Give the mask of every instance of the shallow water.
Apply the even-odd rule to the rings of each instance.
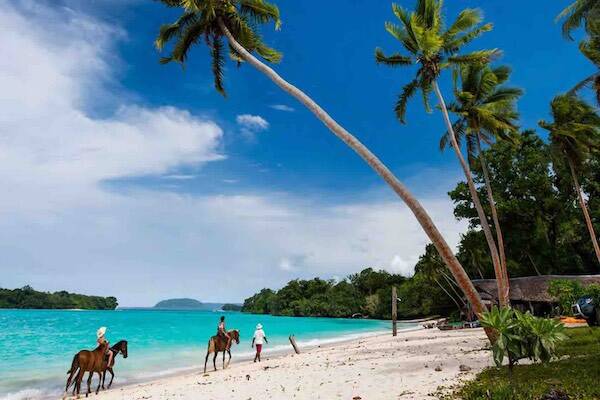
[[[390,329],[390,323],[385,321],[344,319],[284,317],[247,314],[231,312],[131,310],[99,311],[48,310],[0,310],[0,400],[10,400],[42,398],[61,393],[73,355],[81,349],[91,349],[95,347],[95,333],[98,327],[107,326],[107,339],[113,344],[122,339],[129,340],[129,358],[123,359],[120,355],[117,361],[115,384],[119,385],[131,381],[147,379],[183,369],[203,366],[208,338],[215,333],[219,315],[226,315],[227,329],[240,329],[241,343],[232,350],[233,360],[252,355],[250,344],[255,325],[261,322],[270,342],[265,347],[265,353],[289,347],[288,336],[293,333],[300,345],[315,345],[348,337],[366,335]],[[400,324],[400,329],[412,326]]]

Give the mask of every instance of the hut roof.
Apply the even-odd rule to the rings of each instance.
[[[577,280],[584,286],[594,283],[600,284],[600,275],[544,275],[540,276],[536,276],[513,278],[510,279],[510,301],[521,301],[542,302],[551,303],[557,301],[548,292],[549,282],[555,280]],[[496,279],[479,279],[472,281],[478,292],[484,297],[488,299],[498,299]]]

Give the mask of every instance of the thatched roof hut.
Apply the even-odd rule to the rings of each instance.
[[[600,275],[544,275],[538,276],[510,278],[510,300],[513,305],[522,305],[526,306],[533,311],[534,308],[544,313],[549,311],[548,306],[551,307],[556,304],[557,300],[548,293],[549,283],[554,280],[577,280],[583,287],[594,283],[600,285]],[[479,279],[472,281],[476,289],[480,294],[485,303],[492,304],[497,304],[498,298],[497,284],[495,279]]]

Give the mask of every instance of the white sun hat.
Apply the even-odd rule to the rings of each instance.
[[[107,328],[105,327],[100,327],[97,331],[97,338],[100,338],[104,336],[106,332]]]
[[[263,327],[259,322],[256,327],[257,330],[259,330],[263,328]]]

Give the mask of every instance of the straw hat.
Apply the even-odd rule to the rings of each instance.
[[[106,332],[107,328],[105,327],[100,327],[97,331],[97,338],[100,338],[104,336]]]
[[[259,330],[263,328],[263,327],[259,322],[256,327],[257,330]]]

